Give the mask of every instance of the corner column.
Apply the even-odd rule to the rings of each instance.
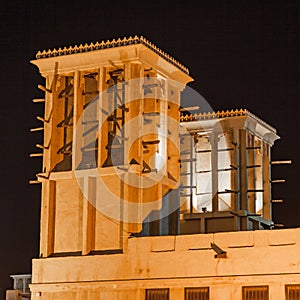
[[[211,154],[211,170],[212,178],[211,176],[212,182],[212,212],[217,212],[218,210],[218,133],[214,131],[210,134]]]
[[[271,214],[271,196],[270,169],[270,146],[266,143],[264,141],[262,146],[263,148],[263,193],[263,217],[268,220],[271,220],[272,215]]]
[[[245,211],[249,210],[248,209],[248,181],[247,162],[248,158],[247,151],[247,131],[244,129],[239,129],[239,192],[240,190],[239,197],[239,202],[240,210]],[[247,230],[247,218],[242,216],[241,220],[240,224],[241,224],[240,230]]]

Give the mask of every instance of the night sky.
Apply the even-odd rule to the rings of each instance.
[[[29,158],[29,153],[36,151],[35,144],[42,142],[42,135],[28,132],[30,128],[40,125],[35,117],[43,113],[43,104],[33,104],[31,99],[43,97],[43,93],[37,89],[37,84],[44,84],[36,66],[29,64],[38,50],[48,49],[133,35],[142,35],[189,68],[191,76],[196,80],[190,86],[201,94],[214,109],[246,108],[276,128],[281,139],[275,143],[273,150],[273,160],[292,159],[293,165],[273,167],[273,178],[285,178],[287,183],[273,185],[273,199],[285,199],[284,204],[273,204],[273,218],[276,223],[283,223],[286,228],[300,226],[300,203],[298,195],[299,173],[299,122],[300,116],[299,91],[299,61],[300,1],[248,1],[207,0],[203,1],[94,1],[46,1],[10,1],[2,0],[0,9],[1,23],[0,39],[1,75],[1,102],[0,119],[2,131],[0,138],[1,179],[0,222],[0,289],[5,290],[13,285],[9,274],[31,273],[31,259],[38,256],[39,239],[40,197],[40,186],[27,183],[41,168],[40,158]]]

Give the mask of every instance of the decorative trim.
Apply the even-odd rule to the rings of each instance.
[[[170,63],[177,67],[185,73],[189,75],[189,70],[184,66],[172,57],[166,53],[150,42],[142,36],[138,37],[139,36],[130,37],[128,38],[124,37],[123,39],[118,38],[117,40],[113,39],[112,41],[107,40],[106,42],[104,41],[87,44],[81,45],[83,44],[72,46],[57,49],[38,51],[36,55],[36,59],[48,58],[53,57],[73,54],[87,52],[104,49],[111,48],[119,47],[134,44],[142,44],[144,45],[166,60]]]
[[[59,252],[53,253],[47,257],[61,257],[76,256],[82,256],[82,251],[76,251],[74,252]]]
[[[123,250],[121,249],[112,249],[110,250],[93,250],[88,253],[88,255],[104,255],[119,254],[123,254]]]
[[[265,122],[247,110],[245,109],[237,109],[235,110],[231,109],[233,110],[220,111],[214,112],[202,113],[196,114],[198,113],[192,114],[181,114],[180,118],[180,122],[187,122],[203,120],[219,119],[231,117],[246,116],[252,117],[254,119],[259,122],[271,131],[275,133],[276,133],[276,130]]]

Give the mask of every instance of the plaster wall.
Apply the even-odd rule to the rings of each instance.
[[[284,284],[300,283],[300,229],[287,229],[283,230],[240,232],[157,237],[126,238],[123,254],[91,255],[72,257],[57,257],[33,260],[32,299],[58,299],[56,295],[61,299],[145,299],[145,289],[152,288],[170,288],[170,300],[179,299],[184,299],[184,288],[209,286],[210,290],[210,299],[242,299],[242,286],[269,285],[269,299],[284,299]],[[227,258],[215,258],[210,243],[214,243],[227,252]]]

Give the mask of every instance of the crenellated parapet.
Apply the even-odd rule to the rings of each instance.
[[[160,49],[155,45],[142,36],[137,36],[131,37],[128,38],[124,37],[123,39],[119,38],[116,40],[114,39],[110,41],[110,40],[98,42],[93,42],[89,44],[88,43],[73,46],[66,47],[56,49],[52,49],[39,51],[36,55],[36,59],[47,58],[65,55],[70,55],[72,54],[88,52],[98,50],[118,47],[125,46],[133,44],[142,44],[144,45],[169,62],[170,63],[177,67],[182,71],[187,74],[189,74],[189,70],[183,65],[165,52]]]

